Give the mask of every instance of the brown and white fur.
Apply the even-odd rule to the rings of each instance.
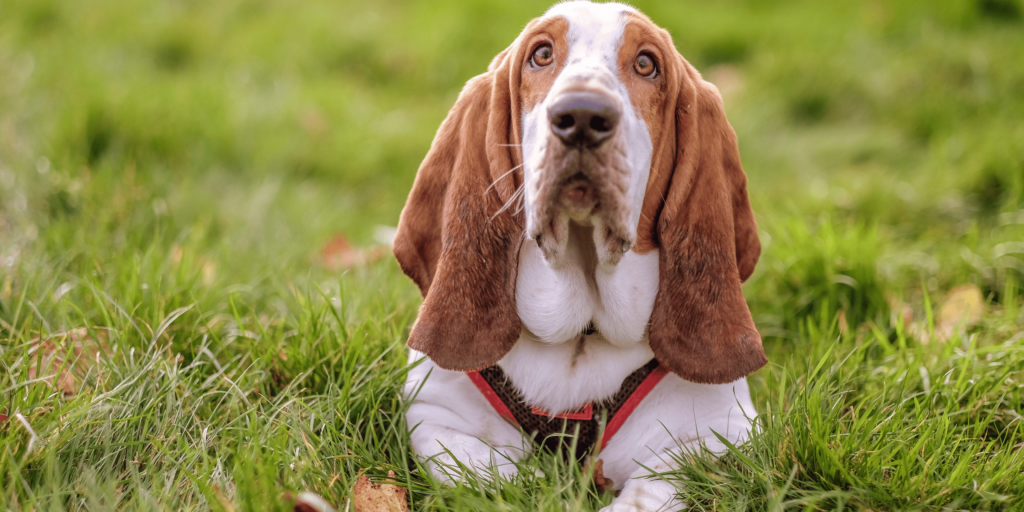
[[[713,450],[725,449],[712,430],[736,444],[748,437],[754,412],[745,377],[767,362],[740,285],[752,272],[761,250],[734,134],[717,91],[677,52],[668,33],[633,8],[615,3],[563,2],[529,23],[519,37],[493,60],[487,72],[470,80],[440,129],[418,173],[400,222],[394,250],[401,267],[418,285],[425,299],[409,338],[410,362],[429,358],[411,370],[404,393],[413,400],[407,415],[413,447],[437,478],[448,479],[455,459],[477,470],[495,469],[506,477],[516,471],[514,464],[532,449],[529,439],[499,416],[464,372],[499,364],[528,402],[557,414],[611,396],[629,374],[655,357],[672,372],[647,396],[599,455],[605,474],[621,492],[606,510],[627,512],[680,509],[673,484],[647,475],[672,468],[671,455],[704,443]],[[586,133],[572,123],[565,113],[594,122]],[[582,334],[591,321],[597,332]]]

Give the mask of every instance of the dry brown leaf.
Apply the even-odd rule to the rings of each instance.
[[[105,330],[95,329],[91,332],[97,336],[92,338],[88,329],[79,328],[41,340],[34,340],[30,366],[28,372],[29,379],[34,379],[40,376],[54,375],[52,385],[63,392],[67,396],[73,395],[79,391],[79,379],[87,373],[97,363],[101,353],[107,350],[106,342],[107,334]]]
[[[408,490],[400,486],[386,483],[372,483],[366,475],[361,472],[352,490],[352,503],[354,512],[408,512]],[[394,482],[395,476],[393,471],[389,471],[389,478]]]
[[[209,287],[214,283],[216,276],[216,265],[210,261],[206,261],[202,266],[202,281],[204,285]]]
[[[327,134],[330,130],[330,125],[328,120],[322,112],[314,108],[310,108],[303,111],[298,118],[300,124],[305,132],[310,136],[314,138],[320,138]]]
[[[367,248],[353,247],[344,235],[337,234],[321,249],[321,258],[324,265],[329,269],[334,271],[348,269],[374,262],[387,255],[387,247],[380,245],[372,246]]]
[[[612,479],[606,478],[603,474],[603,459],[597,459],[593,468],[592,481],[597,489],[602,492],[610,492],[614,490],[614,483]],[[583,470],[584,474],[587,474],[589,470],[589,461],[588,466],[584,466]]]
[[[172,264],[176,266],[179,265],[182,260],[183,256],[183,250],[179,245],[174,245],[171,250],[171,260]]]
[[[956,287],[949,292],[944,300],[937,317],[936,336],[941,339],[949,340],[957,329],[965,329],[977,324],[980,320],[984,311],[984,298],[981,290],[975,285],[969,284]]]
[[[913,309],[896,294],[890,292],[886,294],[886,300],[890,308],[891,315],[890,320],[894,326],[898,321],[900,316],[902,316],[903,326],[910,326],[913,321],[914,314]]]
[[[846,317],[845,310],[841,310],[838,315],[838,325],[841,334],[845,335],[849,329],[848,322]]]

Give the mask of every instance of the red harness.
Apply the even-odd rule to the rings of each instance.
[[[652,361],[626,378],[618,393],[601,404],[601,408],[611,412],[601,437],[599,447],[603,449],[635,409],[669,371],[655,361]],[[496,365],[481,371],[491,373],[486,377],[477,371],[467,372],[468,376],[500,416],[508,422],[525,430],[528,426],[521,423],[510,408],[510,405],[519,411],[518,416],[535,425],[535,419],[524,415],[525,405],[521,397]],[[529,412],[534,416],[547,418],[548,423],[553,418],[586,422],[598,422],[600,418],[594,418],[594,404],[588,403],[579,410],[555,415],[536,407],[531,407]],[[636,385],[634,376],[639,376],[646,371],[646,376]],[[499,386],[501,393],[497,392],[492,384]],[[634,390],[624,389],[635,384]]]

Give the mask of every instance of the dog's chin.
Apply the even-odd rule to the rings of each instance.
[[[597,151],[559,148],[563,151],[536,171],[542,176],[534,211],[529,213],[533,221],[528,235],[536,241],[549,265],[559,267],[565,263],[567,247],[571,242],[570,223],[592,229],[597,262],[603,265],[615,265],[634,243],[628,226],[629,210],[626,199],[629,171],[614,144]]]

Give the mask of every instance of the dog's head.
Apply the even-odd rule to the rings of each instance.
[[[470,370],[492,365],[512,348],[522,329],[515,307],[515,284],[519,250],[525,238],[535,239],[552,267],[563,263],[570,222],[591,226],[600,264],[615,265],[627,249],[642,253],[659,250],[660,283],[647,334],[658,361],[688,381],[727,383],[761,368],[767,361],[740,287],[753,270],[761,251],[734,133],[727,121],[718,92],[677,52],[668,33],[632,8],[614,3],[565,2],[530,23],[511,46],[494,58],[487,72],[469,81],[446,119],[418,173],[400,222],[394,250],[401,267],[419,286],[425,298],[408,345],[423,352],[445,369]]]

